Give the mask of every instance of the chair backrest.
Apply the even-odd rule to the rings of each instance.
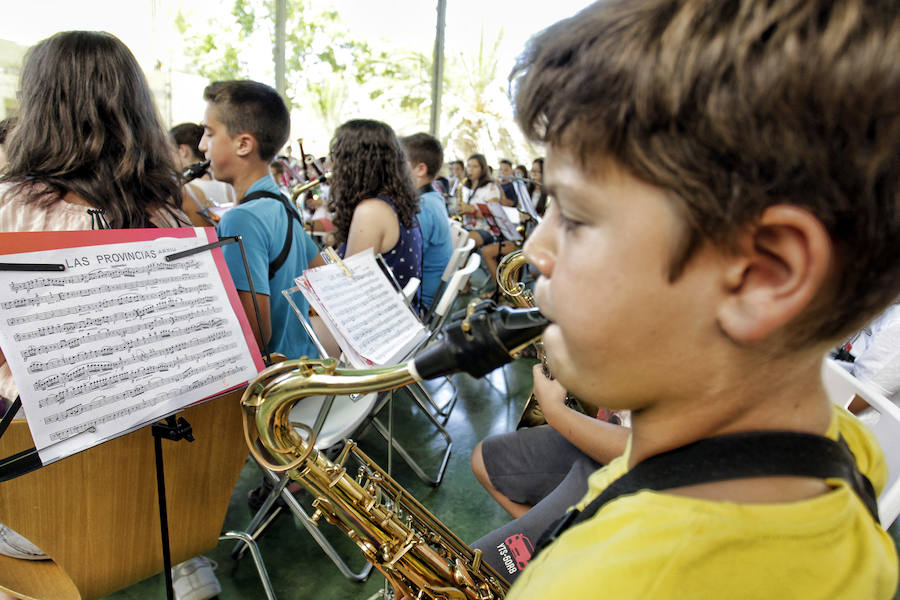
[[[474,250],[475,244],[475,239],[468,239],[465,244],[455,248],[442,274],[442,282],[448,282],[455,272],[464,265],[468,256]]]
[[[468,237],[468,232],[459,221],[451,218],[450,223],[452,244],[454,249],[456,249],[464,245]]]
[[[471,276],[479,267],[481,260],[480,254],[471,254],[465,266],[457,270],[445,288],[435,308],[432,320],[429,326],[432,331],[432,337],[440,329],[457,298],[461,290],[466,284]]]
[[[343,395],[334,397],[330,406],[324,408],[326,412],[322,414],[323,406],[326,400],[325,396],[313,396],[305,398],[296,403],[290,412],[290,421],[306,424],[312,428],[319,419],[323,419],[320,429],[316,436],[315,448],[323,450],[351,436],[362,423],[373,409],[378,398],[378,393],[370,393],[351,396]]]
[[[163,569],[156,486],[154,440],[149,428],[145,427],[17,478],[0,484],[0,521],[30,540],[53,559],[44,561],[29,561],[0,556],[0,587],[22,598],[86,599],[104,596],[158,573]],[[216,547],[232,492],[248,453],[242,434],[241,389],[202,404],[190,407],[182,414],[192,426],[196,441],[162,442],[171,554],[173,565]],[[34,446],[25,420],[15,420],[0,440],[0,457]]]
[[[403,289],[401,293],[404,300],[407,304],[411,303],[418,289],[421,282],[419,278],[415,277],[411,277],[408,281],[406,285]]]
[[[825,359],[822,370],[823,382],[832,402],[846,407],[857,394],[871,406],[874,414],[865,416],[862,420],[874,434],[884,453],[888,468],[888,482],[878,499],[879,515],[883,527],[888,528],[900,514],[900,408],[895,405],[871,385],[854,377],[833,360]]]

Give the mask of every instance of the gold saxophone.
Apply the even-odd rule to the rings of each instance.
[[[294,184],[291,189],[291,199],[295,204],[301,193],[316,187],[330,179],[332,175],[332,172],[327,172],[307,182]]]
[[[532,293],[519,279],[520,273],[527,263],[523,250],[517,250],[505,256],[498,265],[496,276],[496,280],[499,290],[519,308],[534,308],[534,298]],[[525,405],[517,424],[516,429],[538,426],[548,423],[533,392]],[[546,353],[541,339],[537,339],[534,343],[537,357],[541,363],[545,375],[551,377]],[[566,403],[569,407],[580,412],[585,412],[577,398],[567,394]]]
[[[305,487],[315,499],[312,520],[317,523],[322,518],[345,532],[400,593],[415,599],[492,600],[503,598],[509,585],[490,565],[481,561],[481,551],[470,548],[349,440],[334,464],[316,450],[314,432],[306,425],[289,421],[290,409],[304,397],[385,391],[461,369],[477,377],[512,359],[541,332],[547,321],[536,311],[513,311],[504,307],[473,315],[471,309],[462,323],[445,330],[445,339],[406,364],[367,370],[339,369],[334,359],[305,359],[286,361],[268,368],[250,383],[242,398],[245,440],[258,463],[277,473],[286,473]],[[351,455],[362,465],[354,478],[347,471],[347,462]]]
[[[464,200],[464,187],[469,182],[468,178],[464,177],[458,183],[456,189],[456,215],[454,215],[461,223],[464,219],[463,206],[466,204]]]

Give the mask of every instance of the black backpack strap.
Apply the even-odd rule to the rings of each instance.
[[[268,275],[270,280],[274,277],[276,273],[285,262],[291,250],[293,237],[293,222],[295,219],[302,225],[300,217],[295,208],[292,207],[286,197],[282,194],[278,194],[265,190],[257,190],[243,197],[241,203],[249,202],[261,198],[272,198],[278,200],[283,204],[288,216],[288,223],[286,239],[279,254],[269,265],[269,271]]]
[[[569,528],[591,518],[603,505],[620,496],[644,490],[658,491],[711,482],[752,477],[777,476],[796,476],[819,478],[839,478],[848,482],[867,508],[875,521],[879,522],[875,490],[868,478],[859,471],[852,453],[842,438],[837,442],[823,436],[790,432],[747,432],[707,438],[645,459],[613,482],[582,511],[572,509],[544,532],[536,545],[534,556]]]

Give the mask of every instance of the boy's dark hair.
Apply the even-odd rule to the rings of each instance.
[[[504,158],[499,161],[500,166],[501,165],[505,164],[510,166],[511,168],[513,165],[513,164],[511,160],[507,159]]]
[[[639,178],[667,191],[685,216],[688,231],[670,266],[670,279],[675,281],[695,249],[706,239],[729,250],[739,229],[755,222],[767,207],[787,202],[810,211],[824,224],[835,246],[835,282],[789,329],[797,345],[830,341],[861,326],[900,294],[900,110],[900,73],[895,64],[900,51],[900,20],[894,3],[866,0],[612,0],[595,4],[535,36],[513,70],[517,119],[528,137],[571,152],[589,170],[599,159],[610,158]]]
[[[290,118],[288,110],[283,100],[273,88],[259,82],[243,80],[215,81],[204,90],[204,99],[216,106],[216,117],[225,125],[230,136],[248,133],[256,139],[261,161],[270,162],[289,137],[290,129]]]
[[[31,201],[48,207],[68,192],[74,193],[104,212],[112,228],[147,227],[151,210],[168,210],[170,205],[181,207],[182,198],[169,145],[146,79],[133,54],[118,38],[106,32],[68,31],[58,33],[38,43],[27,52],[22,68],[17,123],[9,135],[9,162],[3,179],[11,184],[7,193],[22,194]]]
[[[449,164],[454,165],[458,165],[462,168],[465,169],[465,166],[462,160],[454,160]]]
[[[409,158],[413,164],[424,163],[427,169],[427,176],[432,179],[437,175],[443,163],[443,150],[440,141],[432,135],[423,132],[404,137],[401,140],[404,147]]]
[[[191,149],[193,157],[198,160],[204,160],[204,156],[199,150],[199,144],[204,132],[204,128],[198,124],[185,122],[177,125],[171,128],[169,132],[176,146],[186,145]]]

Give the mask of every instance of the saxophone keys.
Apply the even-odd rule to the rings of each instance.
[[[456,584],[460,586],[464,586],[470,588],[476,588],[476,583],[460,559],[456,558],[454,561],[453,577]]]

